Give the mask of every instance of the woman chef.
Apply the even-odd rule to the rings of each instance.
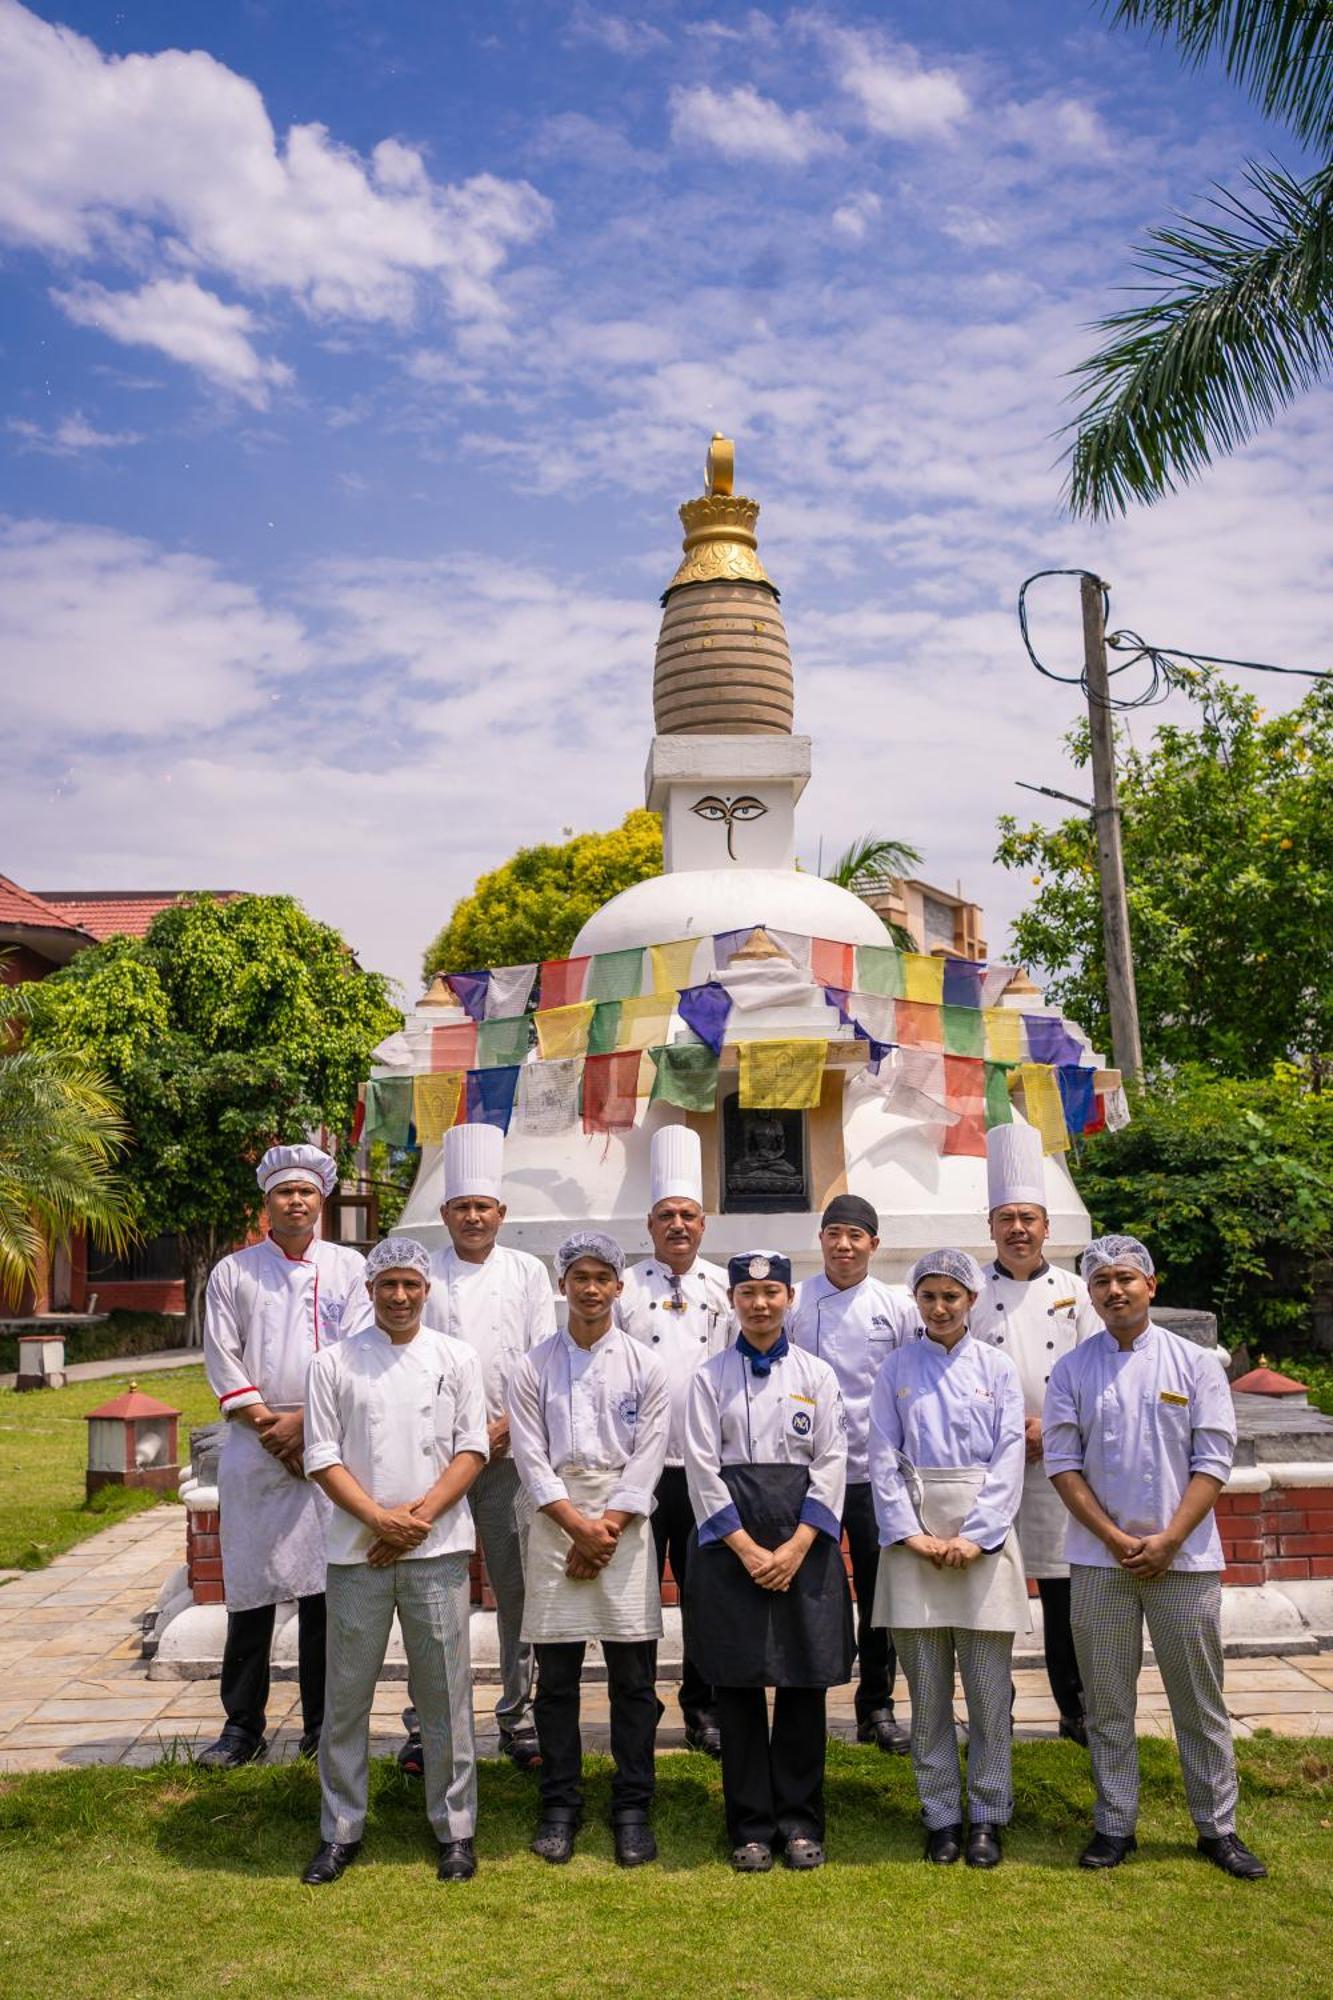
[[[741,1330],[734,1344],[705,1362],[695,1375],[687,1404],[684,1453],[697,1539],[687,1568],[684,1615],[695,1665],[717,1692],[724,1802],[734,1865],[741,1872],[766,1872],[778,1847],[788,1868],[809,1870],[823,1864],[826,1688],[849,1679],[853,1657],[851,1604],[840,1548],[847,1454],[844,1410],[836,1378],[828,1363],[788,1343],[783,1321],[793,1299],[789,1258],[757,1251],[729,1260],[729,1295]],[[766,1688],[776,1688],[770,1735]]]
[[[1012,1814],[1010,1690],[1013,1637],[1028,1626],[1026,1583],[1013,1523],[1023,1493],[1025,1405],[1017,1369],[1004,1353],[971,1337],[967,1319],[983,1280],[972,1258],[959,1250],[944,1249],[919,1258],[910,1276],[924,1337],[889,1353],[871,1394],[870,1467],[882,1550],[873,1620],[890,1628],[911,1695],[911,1755],[927,1833],[925,1858],[936,1863],[955,1863],[963,1851],[963,1810],[953,1710],[955,1659],[962,1679],[969,1721],[967,1863],[992,1868],[1002,1859],[999,1831]]]

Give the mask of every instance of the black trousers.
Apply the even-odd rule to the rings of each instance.
[[[871,1626],[880,1550],[871,1483],[857,1483],[847,1485],[842,1520],[848,1543],[856,1596],[858,1679],[855,1695],[856,1722],[865,1722],[874,1713],[893,1710],[893,1690],[897,1663],[888,1628]]]
[[[1043,1615],[1045,1665],[1052,1693],[1062,1716],[1072,1718],[1081,1716],[1083,1712],[1082,1684],[1071,1629],[1070,1604],[1071,1583],[1068,1578],[1036,1579]]]
[[[795,1836],[823,1840],[826,1733],[826,1691],[822,1688],[781,1687],[775,1690],[771,1732],[765,1688],[719,1688],[715,1691],[722,1742],[721,1764],[727,1831],[733,1848],[755,1841],[771,1847]]]
[[[651,1517],[660,1586],[668,1556],[682,1605],[690,1536],[695,1524],[684,1467],[666,1466],[655,1490],[656,1506]],[[714,1689],[701,1676],[690,1655],[688,1630],[683,1627],[684,1650],[678,1703],[688,1726],[714,1717]]]
[[[221,1699],[228,1725],[256,1744],[264,1738],[270,1683],[270,1654],[277,1607],[268,1605],[229,1614],[221,1672]],[[326,1630],[325,1597],[321,1594],[298,1599],[298,1674],[304,1734],[318,1734],[323,1724],[326,1664]]]
[[[654,1756],[658,1709],[656,1694],[656,1642],[601,1642],[609,1681],[611,1752],[615,1767],[612,1779],[612,1820],[649,1809],[654,1793]],[[537,1670],[534,1716],[541,1756],[540,1791],[542,1807],[566,1818],[577,1814],[582,1806],[582,1749],[580,1729],[580,1683],[586,1648],[584,1642],[541,1643],[535,1647]]]

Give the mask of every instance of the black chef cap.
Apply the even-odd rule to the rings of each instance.
[[[820,1230],[839,1224],[864,1230],[871,1236],[879,1236],[879,1219],[877,1213],[870,1203],[860,1196],[842,1194],[834,1198],[825,1209],[821,1218]]]

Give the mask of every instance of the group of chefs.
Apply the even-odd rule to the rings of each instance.
[[[275,1607],[296,1602],[303,1754],[319,1759],[321,1839],[302,1881],[332,1884],[359,1854],[367,1812],[371,1705],[396,1612],[409,1668],[403,1770],[422,1776],[442,1881],[475,1876],[476,1770],[469,1635],[471,1558],[479,1545],[497,1604],[500,1750],[538,1782],[534,1852],[551,1865],[572,1858],[583,1814],[580,1688],[588,1643],[598,1642],[609,1688],[614,1856],[626,1868],[651,1862],[661,1589],[667,1561],[681,1594],[683,1651],[679,1698],[688,1746],[719,1759],[731,1864],[743,1874],[824,1864],[826,1690],[854,1676],[857,1741],[912,1758],[930,1863],[995,1867],[1012,1809],[1012,1642],[1028,1629],[1034,1578],[1060,1734],[1089,1749],[1096,1802],[1082,1867],[1114,1869],[1134,1850],[1138,1795],[1135,1713],[1145,1623],[1166,1688],[1200,1855],[1241,1880],[1267,1872],[1236,1832],[1237,1773],[1222,1689],[1221,1548],[1213,1506],[1230,1473],[1236,1425],[1219,1359],[1152,1322],[1153,1258],[1136,1238],[1100,1237],[1083,1252],[1081,1278],[1048,1264],[1044,1165],[1038,1133],[1018,1122],[988,1133],[989,1264],[949,1247],[918,1257],[905,1286],[872,1275],[880,1222],[866,1199],[838,1194],[821,1215],[822,1272],[793,1287],[790,1258],[762,1246],[717,1266],[700,1256],[705,1222],[699,1137],[684,1124],[659,1127],[651,1143],[650,1256],[627,1270],[619,1244],[594,1229],[572,1231],[555,1255],[562,1324],[542,1261],[502,1243],[503,1133],[486,1124],[451,1128],[443,1146],[445,1250],[392,1234],[363,1258],[319,1233],[336,1164],[314,1145],[274,1146],[258,1166],[268,1234],[218,1263],[208,1283],[207,1369],[228,1424],[218,1477],[228,1626],[220,1686],[226,1726],[198,1761],[229,1769],[263,1757]],[[910,1696],[910,1728],[894,1712],[899,1666]],[[967,1728],[955,1726],[955,1673],[962,1681]]]

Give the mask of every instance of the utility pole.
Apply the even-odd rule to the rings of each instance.
[[[1141,1080],[1143,1065],[1124,870],[1114,757],[1113,723],[1105,651],[1104,587],[1099,579],[1085,573],[1080,580],[1094,796],[1094,825],[1096,833],[1113,1060],[1125,1079]]]

